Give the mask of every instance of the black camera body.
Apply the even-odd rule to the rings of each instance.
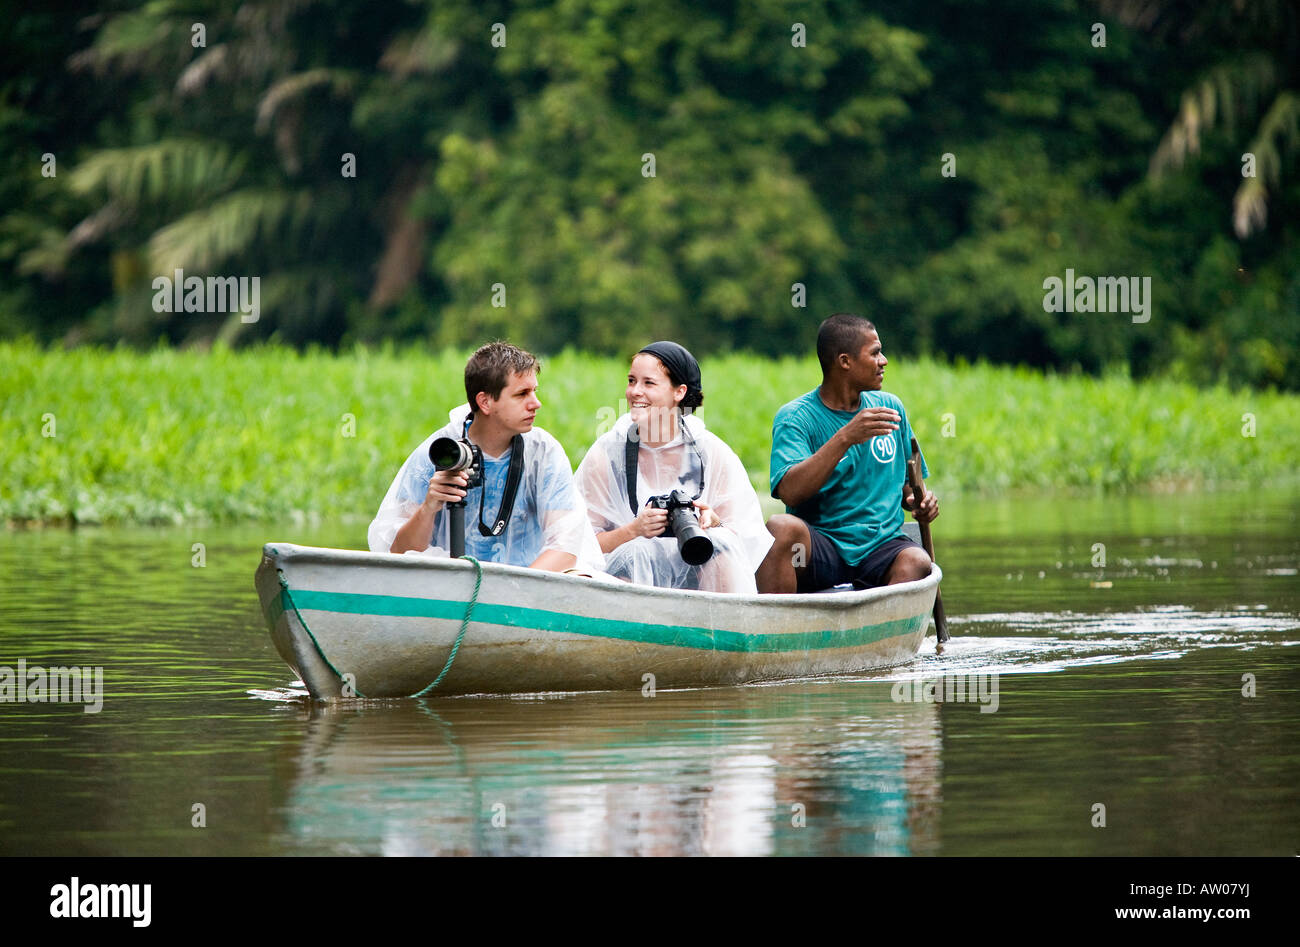
[[[464,471],[468,476],[467,491],[482,485],[483,459],[481,449],[466,438],[439,437],[433,440],[429,448],[429,457],[437,470]],[[465,532],[464,517],[466,502],[463,500],[447,503],[447,511],[450,517],[449,532],[450,553],[454,559],[465,555]]]
[[[685,562],[694,566],[702,565],[710,560],[714,553],[714,545],[699,524],[698,514],[691,497],[681,490],[675,490],[668,494],[652,497],[647,500],[647,507],[666,510],[668,514],[666,527],[662,536],[676,538],[680,554]]]
[[[472,490],[482,485],[483,458],[481,448],[466,438],[439,437],[435,439],[429,446],[429,458],[438,471],[464,471],[469,479],[465,490]]]

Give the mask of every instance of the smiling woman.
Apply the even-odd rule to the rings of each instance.
[[[590,448],[575,475],[611,574],[634,583],[664,587],[753,594],[756,590],[754,572],[774,540],[764,526],[760,504],[741,461],[723,441],[708,431],[692,411],[704,401],[699,365],[686,348],[671,342],[657,342],[642,349],[631,362],[625,396],[631,410]],[[684,559],[672,508],[688,500],[714,552],[700,564]],[[676,522],[689,529],[695,524],[678,516]]]

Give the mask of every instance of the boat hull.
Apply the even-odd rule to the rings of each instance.
[[[905,662],[915,656],[925,635],[941,575],[937,565],[925,580],[858,592],[749,596],[666,590],[486,563],[471,620],[450,671],[432,692],[438,695],[556,692],[721,686],[854,672]],[[275,542],[267,545],[255,580],[275,648],[316,698],[410,696],[425,689],[442,671],[462,625],[476,580],[475,566],[468,561],[315,548]]]

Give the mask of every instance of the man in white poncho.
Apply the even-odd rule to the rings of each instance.
[[[688,413],[703,402],[699,365],[686,349],[673,342],[657,342],[643,348],[632,361],[626,394],[630,411],[591,447],[575,475],[610,574],[641,585],[756,594],[755,572],[774,540],[765,527],[760,505],[742,462],[722,440],[706,430],[702,421]],[[647,500],[678,490],[695,499],[700,524],[715,547],[711,559],[695,567],[683,560],[676,539],[664,535],[669,520],[667,511],[646,506]],[[634,455],[636,467],[634,492],[628,490],[628,462]]]
[[[465,554],[481,560],[558,571],[573,569],[589,573],[603,569],[603,560],[564,451],[554,437],[532,423],[539,408],[536,357],[506,342],[493,342],[478,349],[466,364],[465,381],[468,403],[451,410],[448,425],[435,432],[409,455],[390,487],[367,533],[371,551],[447,556],[451,547],[449,503],[465,500]],[[466,438],[482,450],[482,485],[468,490],[465,471],[436,470],[428,454],[431,443],[438,437]],[[513,501],[507,496],[515,450],[521,449]]]

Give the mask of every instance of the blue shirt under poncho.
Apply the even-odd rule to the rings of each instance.
[[[512,447],[496,458],[484,453],[483,485],[466,493],[465,554],[487,561],[528,567],[544,550],[554,549],[576,555],[579,569],[589,572],[603,570],[604,562],[583,501],[575,487],[567,458],[559,443],[543,429],[536,427],[522,435],[525,454],[521,483],[509,522],[500,536],[483,536],[477,527],[482,497],[484,522],[491,528],[498,512],[508,472]],[[428,447],[437,436],[461,437],[469,410],[466,404],[450,411],[448,424],[424,440],[409,456],[396,476],[368,530],[368,545],[373,552],[388,552],[397,533],[423,503],[435,468],[428,456]],[[426,555],[448,555],[450,516],[446,506],[436,514]]]

